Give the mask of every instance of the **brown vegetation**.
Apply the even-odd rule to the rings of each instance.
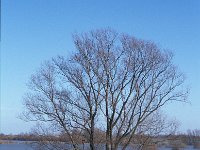
[[[162,136],[156,136],[156,137],[145,135],[135,135],[135,140],[131,142],[129,146],[136,147],[141,150],[157,150],[159,146],[164,146],[169,147],[175,150],[179,150],[189,145],[189,141],[191,140],[191,132],[188,134],[173,135],[167,136],[168,135]],[[64,134],[56,135],[58,136],[52,135],[46,135],[38,134],[34,133],[36,134],[26,134],[12,135],[8,135],[0,134],[0,144],[10,144],[15,143],[19,141],[26,141],[29,143],[33,143],[33,144],[37,143],[40,148],[46,146],[50,145],[54,145],[58,146],[60,143],[61,147],[63,143],[67,143],[70,144],[70,140],[68,136],[69,135]],[[96,130],[95,133],[95,144],[105,144],[105,132],[100,130]],[[72,136],[77,139],[76,140],[75,142],[80,145],[87,143],[89,143],[89,140],[86,135],[82,132],[83,134],[78,133]],[[199,139],[193,144],[192,144],[194,148],[199,148],[198,142],[199,144],[200,142],[200,136],[196,135],[196,139]],[[124,143],[120,143],[121,146]],[[74,131],[73,134],[75,133]]]

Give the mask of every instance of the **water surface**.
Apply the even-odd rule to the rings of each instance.
[[[0,144],[0,150],[35,150],[29,145],[31,144],[24,144],[20,143],[22,144]],[[189,146],[183,149],[181,150],[200,150],[200,149],[195,149],[191,146]],[[171,148],[167,148],[162,147],[162,148],[157,149],[159,150],[171,150]],[[133,150],[130,148],[126,149],[129,150]],[[87,150],[86,146],[87,147],[86,145],[85,150]]]

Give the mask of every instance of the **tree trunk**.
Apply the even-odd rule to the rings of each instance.
[[[109,121],[107,121],[107,125],[106,136],[106,150],[111,150],[110,139],[110,132]],[[108,117],[107,120],[109,120]]]
[[[111,122],[109,127],[110,127],[109,133],[110,131],[109,139],[110,145],[110,149],[113,150],[113,142],[112,133],[112,129]]]
[[[109,121],[107,125],[106,136],[106,150],[113,150],[113,141],[112,134],[112,130],[110,122]]]
[[[91,121],[91,127],[90,140],[90,149],[92,150],[96,149],[94,147],[94,118],[92,118]]]

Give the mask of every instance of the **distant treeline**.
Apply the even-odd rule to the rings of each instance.
[[[189,131],[185,134],[170,135],[170,136],[161,135],[156,137],[146,135],[140,136],[142,135],[138,135],[135,139],[141,139],[139,140],[146,139],[147,139],[151,141],[150,143],[151,143],[155,144],[159,146],[182,147],[182,148],[186,146],[187,145],[192,145],[196,148],[200,148],[200,130],[187,130]],[[28,133],[24,134],[10,135],[0,134],[0,140],[9,140],[26,141],[45,142],[50,142],[54,141],[59,142],[65,142],[70,141],[67,136],[67,135],[45,135],[31,134]],[[82,134],[80,134],[73,132],[73,136],[77,136],[77,142],[81,144],[82,143],[88,143],[87,136]],[[96,133],[98,138],[102,137],[102,139],[104,134],[105,134],[103,131],[101,132]],[[106,142],[102,140],[102,143]]]
[[[8,134],[10,135],[0,134],[0,140],[11,140],[26,141],[37,141],[41,138],[39,136],[31,134],[20,134],[14,135]]]

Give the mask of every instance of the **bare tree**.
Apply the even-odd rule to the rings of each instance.
[[[200,130],[196,129],[194,130],[188,130],[187,133],[188,139],[188,143],[192,145],[196,148],[200,148]]]
[[[78,57],[83,59],[85,63],[81,65],[83,68],[86,62],[90,69],[90,70],[98,80],[102,88],[100,92],[103,100],[100,106],[101,113],[106,119],[106,149],[117,149],[118,145],[121,141],[129,136],[129,139],[124,146],[124,150],[135,134],[140,124],[146,120],[150,115],[164,105],[166,102],[175,100],[184,102],[186,94],[178,88],[183,84],[184,79],[182,74],[178,73],[176,68],[171,61],[172,57],[171,53],[162,51],[157,47],[154,43],[137,39],[133,37],[126,35],[119,36],[117,33],[111,30],[99,30],[88,34],[75,37],[75,43],[79,52]],[[113,135],[115,133],[116,137],[114,141]]]
[[[157,148],[157,145],[162,145],[162,143],[167,141],[172,140],[172,136],[173,136],[176,134],[179,123],[175,120],[169,120],[166,115],[158,111],[156,111],[147,118],[144,122],[139,125],[135,135],[131,141],[130,145],[137,146],[137,150],[150,149],[150,147],[153,147],[155,149],[156,146]]]
[[[172,54],[159,48],[152,42],[137,39],[131,36],[118,33],[110,29],[102,29],[79,35],[74,35],[74,43],[76,47],[76,52],[68,59],[61,57],[54,58],[52,62],[46,64],[37,74],[32,77],[30,86],[32,90],[25,98],[25,105],[27,109],[26,115],[28,120],[37,120],[52,123],[61,130],[67,133],[75,149],[76,143],[70,132],[75,129],[81,131],[87,132],[89,136],[89,141],[91,150],[95,149],[94,134],[95,128],[105,125],[106,150],[117,149],[122,142],[123,144],[122,150],[127,147],[141,128],[150,117],[156,118],[155,113],[158,109],[162,107],[169,101],[185,101],[187,93],[182,88],[184,78],[182,74],[178,72],[176,67],[172,64]]]

